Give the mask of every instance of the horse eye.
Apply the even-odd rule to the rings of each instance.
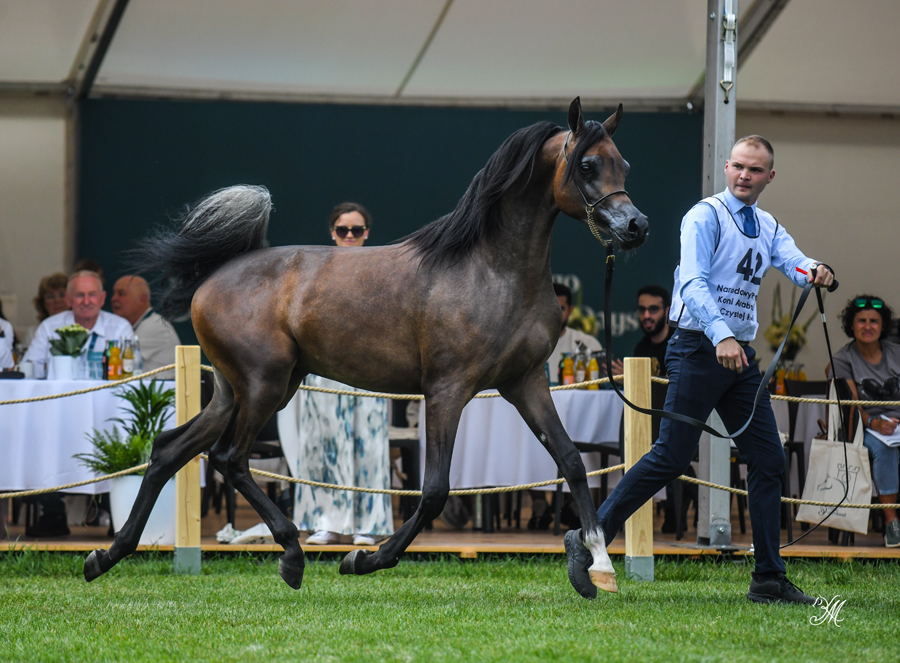
[[[580,166],[580,169],[583,174],[588,174],[592,172],[593,168],[592,164],[588,162],[582,162]]]

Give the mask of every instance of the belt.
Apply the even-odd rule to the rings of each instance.
[[[707,336],[702,331],[684,328],[682,327],[677,327],[678,332],[690,335],[699,335],[705,337]],[[736,340],[741,347],[747,347],[751,344],[749,341]]]

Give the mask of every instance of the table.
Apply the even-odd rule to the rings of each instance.
[[[821,432],[817,420],[827,421],[827,404],[798,403],[797,419],[794,436],[796,440],[804,441],[804,467],[809,468],[809,457],[812,439]],[[786,435],[790,433],[789,422],[788,402],[784,401],[772,400],[772,407],[778,430]],[[799,478],[797,474],[797,467],[795,463],[791,469],[791,494],[799,494]],[[826,394],[819,396],[809,396],[816,398],[827,398]]]
[[[91,453],[94,447],[87,437],[94,429],[111,430],[114,425],[108,419],[127,416],[121,406],[128,404],[114,395],[120,388],[112,388],[75,396],[45,401],[0,406],[0,487],[1,492],[46,488],[86,480],[94,477],[93,472],[71,457],[75,454]],[[97,381],[0,380],[0,401],[37,397],[79,390],[106,383]],[[109,482],[105,481],[67,490],[71,493],[94,494],[109,492]],[[166,425],[167,429],[175,427],[174,409]],[[174,388],[174,381],[165,381],[166,388]]]
[[[473,399],[463,410],[454,448],[450,471],[450,486],[455,489],[526,484],[557,479],[557,467],[547,451],[536,438],[514,407],[501,397]],[[563,425],[573,440],[584,442],[618,442],[624,402],[611,390],[567,390],[552,392],[552,397]],[[425,440],[425,406],[420,411],[419,429],[422,465],[424,478]],[[599,469],[599,454],[585,454],[584,458],[587,471]],[[589,480],[590,486],[600,486],[600,477],[593,477]]]

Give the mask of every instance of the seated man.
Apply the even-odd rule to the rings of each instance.
[[[101,352],[110,340],[129,339],[134,335],[131,324],[124,318],[101,310],[106,298],[100,277],[94,271],[82,270],[70,275],[65,296],[71,309],[46,318],[37,329],[35,336],[24,357],[24,361],[29,361],[46,366],[50,357],[50,338],[57,338],[56,329],[76,323],[92,332],[87,344],[87,352]]]
[[[139,336],[139,346],[143,362],[143,371],[149,371],[173,363],[175,355],[175,347],[181,344],[179,337],[170,323],[152,310],[150,302],[150,289],[146,280],[136,275],[127,275],[119,279],[114,286],[112,300],[112,309],[114,313],[126,319],[133,327],[135,334]]]
[[[92,271],[80,270],[71,275],[67,283],[66,299],[71,309],[46,318],[37,329],[35,336],[23,359],[47,366],[50,356],[50,339],[56,337],[56,329],[76,323],[92,332],[87,344],[87,351],[100,352],[109,341],[132,337],[133,331],[128,321],[116,315],[101,310],[106,297],[99,275]],[[40,518],[33,526],[26,528],[26,536],[42,538],[69,535],[65,505],[58,493],[51,493],[37,498],[41,508]]]
[[[562,326],[558,342],[549,359],[549,365],[551,377],[551,381],[556,382],[554,378],[557,374],[559,363],[564,353],[574,353],[578,350],[577,342],[579,341],[583,344],[592,352],[602,350],[602,346],[596,338],[581,331],[566,326],[573,309],[571,290],[565,284],[554,283],[553,286],[558,298],[563,315]]]
[[[14,341],[14,330],[12,324],[6,320],[3,316],[2,306],[0,306],[0,370],[12,368],[15,363],[13,355]]]

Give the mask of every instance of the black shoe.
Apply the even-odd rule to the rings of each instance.
[[[564,538],[564,542],[568,565],[568,576],[571,584],[582,597],[589,599],[595,599],[597,595],[597,589],[591,581],[588,569],[593,561],[591,552],[583,543],[581,529],[567,531]]]
[[[815,605],[819,599],[808,596],[785,577],[786,576],[764,580],[752,580],[746,597],[751,601],[757,603],[795,603]]]

